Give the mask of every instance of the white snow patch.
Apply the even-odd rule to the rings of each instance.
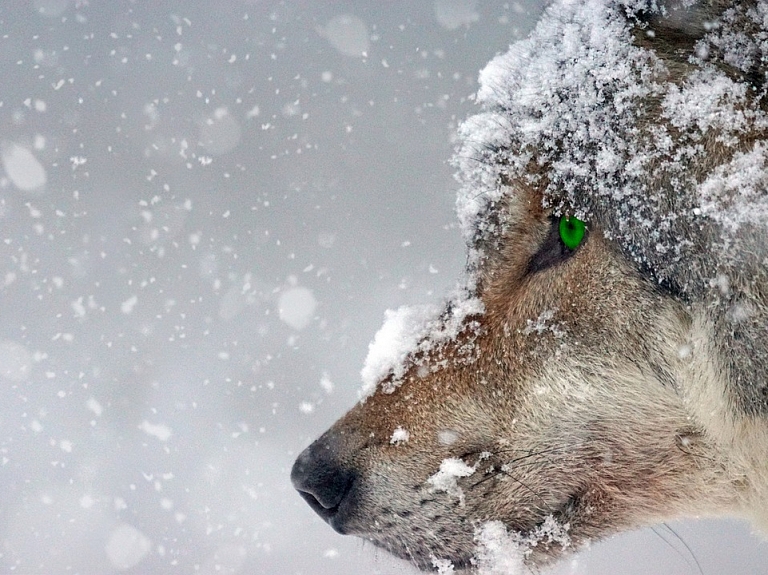
[[[713,69],[694,71],[682,86],[671,84],[662,104],[664,114],[674,126],[682,130],[696,129],[703,134],[712,129],[719,130],[718,138],[723,136],[722,132],[740,131],[746,129],[750,114],[745,109],[748,88],[745,84],[736,82]]]
[[[42,191],[47,182],[47,176],[45,168],[28,148],[15,143],[3,143],[0,147],[0,154],[3,166],[8,177],[17,188],[23,191],[33,193]]]
[[[168,441],[172,434],[172,429],[164,424],[152,424],[145,419],[139,426],[139,429],[163,442]]]
[[[400,426],[398,426],[394,431],[390,439],[390,444],[398,444],[408,442],[410,437],[410,433],[407,430]]]
[[[287,289],[281,293],[278,302],[278,310],[280,319],[289,326],[295,330],[299,331],[305,328],[310,324],[317,306],[317,302],[311,290],[305,287],[298,286]]]
[[[385,320],[383,325],[376,334],[373,341],[369,346],[369,350],[361,374],[363,381],[363,392],[366,396],[373,391],[378,383],[392,371],[395,381],[405,374],[405,361],[407,357],[427,334],[429,329],[429,322],[433,320],[439,312],[439,307],[431,305],[421,305],[419,306],[403,306],[396,310],[386,310],[385,315]]]
[[[26,380],[30,374],[33,360],[31,355],[27,348],[22,345],[12,341],[0,341],[0,376],[12,381],[20,382]]]
[[[479,15],[477,11],[477,0],[435,0],[434,4],[434,8],[436,19],[441,26],[449,30],[454,30],[462,26],[467,26],[479,20]]]
[[[122,313],[128,315],[132,313],[138,301],[138,296],[134,295],[121,303],[121,309]]]
[[[112,566],[121,571],[130,569],[140,563],[149,553],[151,549],[151,541],[140,531],[134,527],[126,523],[121,523],[112,532],[106,544],[105,549],[106,554]]]
[[[475,537],[478,547],[475,557],[479,572],[483,575],[519,575],[530,572],[524,566],[525,551],[515,533],[509,534],[504,524],[499,521],[493,521],[485,524]]]
[[[455,338],[466,325],[466,320],[469,316],[483,313],[484,309],[482,302],[477,297],[453,300],[448,316],[440,316],[441,307],[432,305],[403,306],[396,310],[386,310],[384,323],[369,346],[368,354],[361,372],[363,383],[363,397],[372,393],[380,382],[391,376],[383,385],[383,392],[390,393],[395,390],[409,367],[408,357],[417,352],[428,352]]]
[[[768,221],[768,199],[765,195],[765,191],[768,187],[768,145],[764,142],[756,142],[752,150],[735,154],[731,161],[716,168],[699,186],[698,190],[701,203],[698,212],[722,224],[727,230],[736,231],[744,224],[763,225]]]
[[[453,563],[447,559],[440,559],[433,555],[430,558],[433,566],[437,571],[438,575],[452,575],[455,571]]]
[[[103,407],[95,398],[91,397],[86,401],[86,407],[96,415],[101,416],[103,412]]]
[[[343,55],[353,57],[360,57],[366,55],[370,48],[370,41],[366,24],[359,17],[348,14],[342,14],[331,19],[325,27],[319,30],[320,34],[326,38],[333,47]]]
[[[476,468],[468,465],[460,459],[456,458],[446,458],[441,463],[439,471],[427,479],[427,483],[431,485],[431,490],[446,492],[449,496],[458,498],[461,505],[464,505],[464,495],[463,490],[458,486],[457,479],[470,476],[475,473]]]
[[[479,575],[519,575],[531,572],[525,567],[524,560],[532,552],[532,548],[540,545],[548,547],[556,545],[564,549],[570,547],[571,541],[568,533],[570,526],[566,524],[560,525],[550,514],[543,523],[527,534],[516,532],[509,532],[501,521],[492,521],[485,524],[478,531],[475,536],[478,547],[475,557]]]

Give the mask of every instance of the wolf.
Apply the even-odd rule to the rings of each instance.
[[[364,538],[424,570],[510,573],[551,563],[593,541],[622,531],[689,516],[736,516],[768,531],[768,52],[768,1],[554,0],[530,35],[493,60],[481,73],[477,113],[462,124],[455,162],[461,184],[456,209],[468,245],[467,270],[454,295],[439,309],[405,308],[390,313],[372,345],[362,374],[366,389],[363,399],[297,458],[290,476],[301,496],[335,531]]]

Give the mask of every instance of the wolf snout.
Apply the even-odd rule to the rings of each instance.
[[[291,471],[291,480],[294,487],[315,512],[337,531],[342,534],[346,533],[344,526],[354,507],[350,494],[357,474],[339,461],[337,449],[334,449],[334,442],[320,440],[314,443],[303,451],[296,460]]]

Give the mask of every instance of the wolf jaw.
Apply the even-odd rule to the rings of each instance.
[[[481,568],[493,554],[484,535],[495,529],[528,548],[518,558],[527,565],[542,565],[590,541],[624,530],[691,515],[736,515],[768,528],[768,236],[768,118],[765,93],[768,52],[768,2],[659,4],[639,1],[559,0],[548,9],[535,31],[483,70],[478,100],[484,110],[463,125],[456,160],[462,184],[457,206],[469,253],[466,282],[442,313],[418,314],[402,311],[383,330],[409,323],[411,332],[394,338],[407,344],[403,349],[381,349],[393,337],[378,337],[365,371],[370,393],[298,458],[291,475],[295,486],[325,520],[338,531],[363,537],[424,569]],[[554,227],[562,216],[586,221],[588,233],[575,250],[563,246]],[[532,535],[550,519],[567,528],[568,542],[531,546]],[[463,462],[444,490],[429,483],[446,461]],[[396,428],[407,434],[407,441],[391,441]]]

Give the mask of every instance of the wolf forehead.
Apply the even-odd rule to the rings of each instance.
[[[534,33],[496,58],[481,72],[477,99],[483,110],[460,126],[460,143],[454,160],[462,186],[456,205],[472,258],[481,259],[497,248],[515,215],[515,189],[524,186],[540,190],[544,204],[557,212],[569,212],[599,224],[640,267],[675,292],[698,296],[706,286],[702,279],[718,276],[725,261],[740,266],[743,253],[765,252],[764,242],[755,242],[754,228],[763,226],[768,208],[764,190],[768,187],[766,97],[766,65],[768,61],[767,2],[742,2],[726,7],[724,2],[679,3],[593,1],[552,4]]]

